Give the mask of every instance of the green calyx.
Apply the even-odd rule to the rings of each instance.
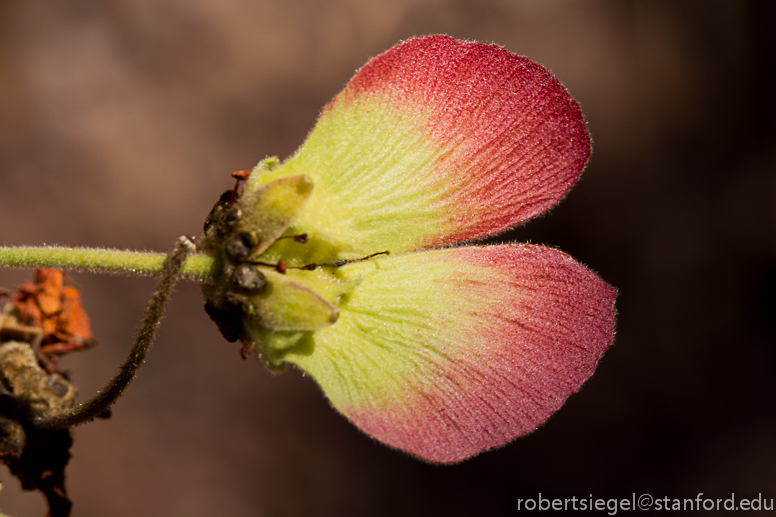
[[[299,343],[311,332],[335,324],[339,315],[338,306],[343,296],[354,288],[354,284],[341,279],[337,272],[339,246],[320,237],[296,233],[292,223],[305,206],[313,190],[313,183],[305,174],[275,178],[259,187],[249,180],[242,190],[226,191],[216,203],[206,221],[202,249],[214,258],[215,272],[213,280],[202,285],[206,310],[227,340],[256,344],[258,353],[271,366],[278,366],[277,361],[281,352]],[[277,167],[277,159],[263,160],[252,172],[251,177]]]

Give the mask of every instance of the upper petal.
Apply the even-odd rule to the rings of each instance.
[[[338,323],[307,335],[302,345],[285,350],[277,359],[295,363],[314,377],[335,407],[366,433],[387,444],[430,461],[447,463],[461,460],[534,430],[591,376],[602,353],[613,342],[615,291],[588,269],[561,252],[544,246],[510,245],[445,249],[394,256],[345,266],[340,270],[348,277],[361,282],[341,304]]]
[[[363,251],[386,249],[396,252],[438,246],[496,233],[537,215],[557,203],[579,176],[590,154],[590,141],[580,108],[562,85],[544,68],[497,45],[460,41],[444,35],[411,39],[370,60],[324,110],[311,134],[296,154],[272,173],[253,174],[248,181],[262,183],[280,175],[307,174],[315,184],[315,192],[294,225],[305,231],[316,231],[347,248]]]

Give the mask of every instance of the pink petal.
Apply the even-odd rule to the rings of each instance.
[[[387,444],[433,462],[452,463],[506,443],[537,428],[590,378],[600,357],[613,340],[616,292],[596,275],[560,251],[542,246],[512,245],[447,249],[379,259],[378,264],[355,264],[341,269],[364,279],[347,303],[341,304],[338,324],[314,333],[312,348],[291,351],[284,359],[299,365],[317,380],[335,407],[366,433]]]
[[[348,248],[368,252],[388,249],[394,252],[434,247],[497,233],[537,215],[556,204],[580,176],[590,154],[590,140],[580,108],[561,84],[544,68],[499,46],[457,40],[443,35],[411,39],[370,60],[326,108],[300,151],[261,182],[280,175],[307,174],[315,184],[314,194],[295,225],[311,233],[322,234]]]

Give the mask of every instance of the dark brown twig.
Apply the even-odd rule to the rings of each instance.
[[[107,411],[123,392],[135,376],[155,339],[156,333],[175,284],[178,279],[187,254],[195,250],[193,243],[187,237],[180,237],[172,251],[167,255],[160,280],[148,305],[141,326],[129,355],[121,366],[116,376],[109,382],[107,386],[86,402],[74,408],[52,411],[37,415],[33,419],[33,425],[40,429],[66,429],[92,420]]]

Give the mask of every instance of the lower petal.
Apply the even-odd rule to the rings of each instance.
[[[314,333],[305,345],[290,349],[283,358],[312,374],[337,409],[366,433],[387,444],[432,462],[447,463],[459,461],[533,431],[591,376],[600,357],[613,340],[616,291],[582,265],[560,251],[540,246],[514,244],[427,251],[352,264],[339,269],[347,278],[361,283],[341,304],[338,323]]]

